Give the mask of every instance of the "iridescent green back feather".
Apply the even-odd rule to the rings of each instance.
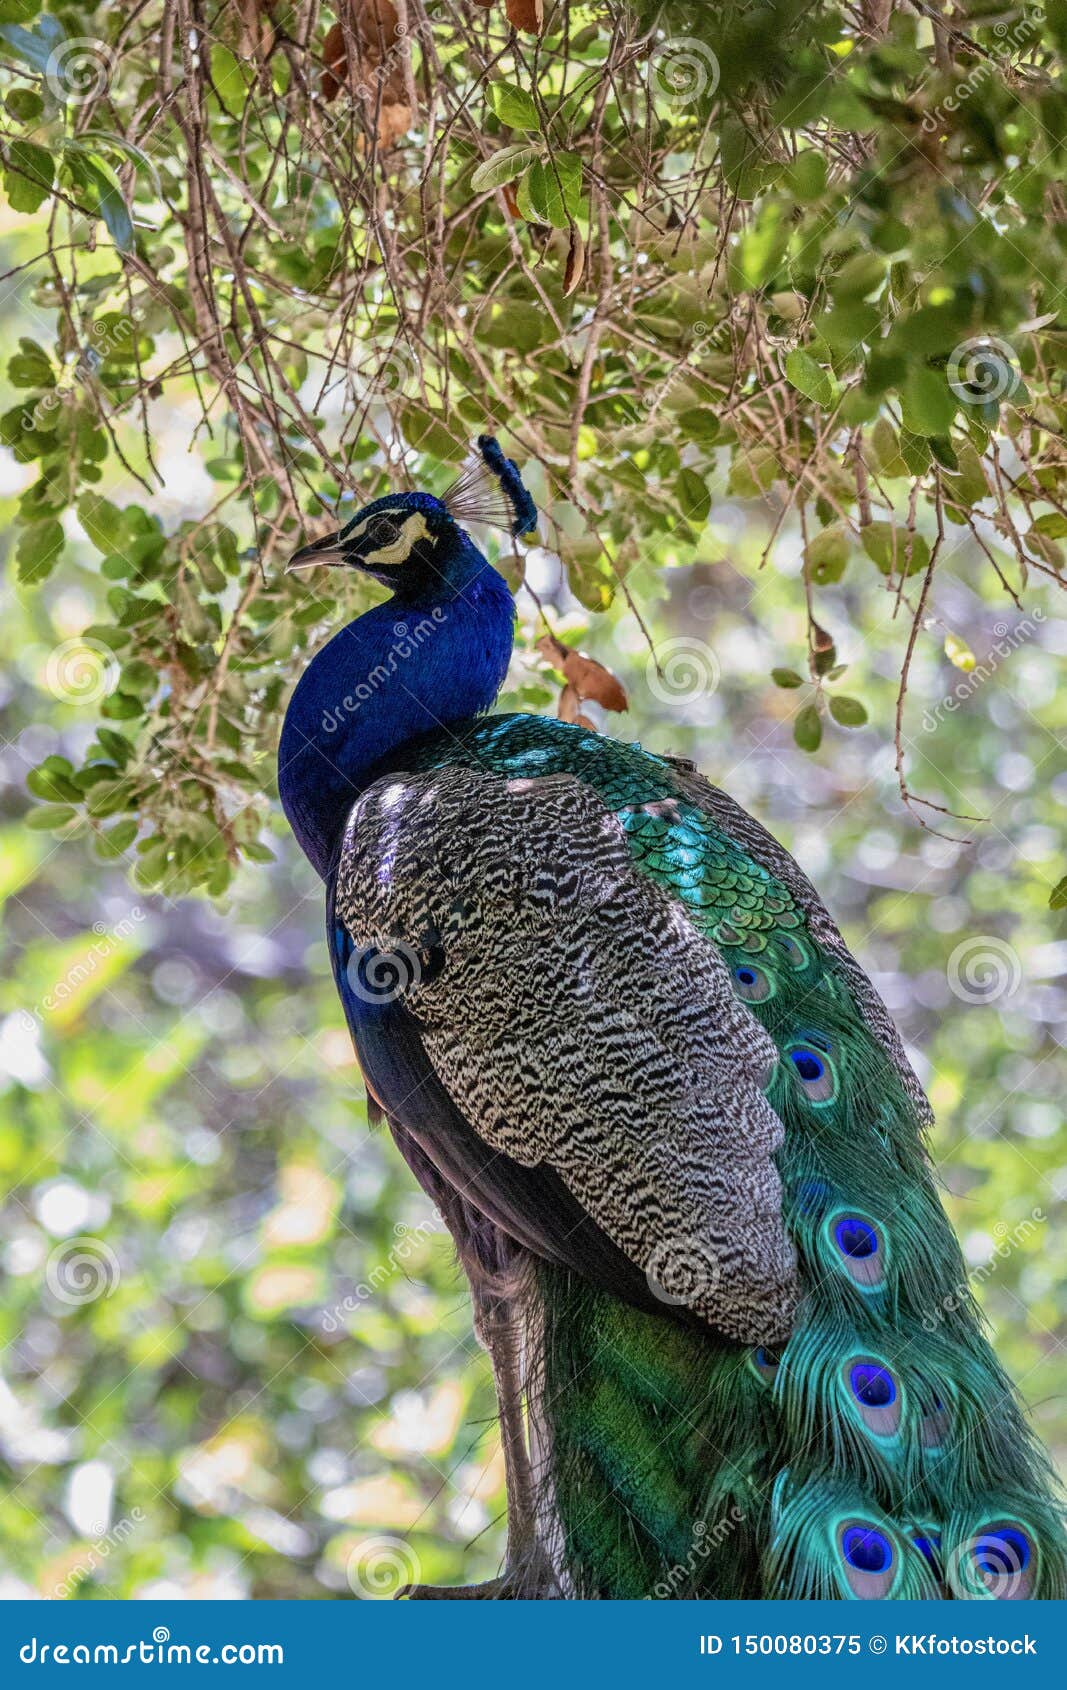
[[[558,1269],[540,1271],[544,1334],[539,1410],[550,1436],[550,1481],[574,1590],[593,1596],[959,1597],[1063,1596],[1067,1587],[1061,1512],[1049,1468],[981,1331],[960,1250],[939,1202],[921,1140],[922,1119],[916,1084],[875,1023],[871,993],[800,874],[772,873],[757,829],[725,828],[710,790],[666,761],[575,728],[530,717],[503,717],[480,724],[447,749],[447,758],[518,778],[569,772],[594,789],[625,827],[637,866],[678,900],[732,969],[737,991],[779,1049],[766,1094],[786,1127],[779,1163],[788,1220],[806,1290],[794,1333],[780,1356],[743,1352],[713,1336],[628,1307]]]

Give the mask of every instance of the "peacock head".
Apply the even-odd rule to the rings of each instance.
[[[458,479],[440,498],[421,492],[389,494],[362,507],[344,527],[302,547],[289,559],[288,571],[298,571],[322,565],[356,567],[387,585],[404,598],[416,598],[459,584],[473,557],[481,558],[459,525],[470,520],[508,529],[516,537],[536,528],[536,509],[515,464],[504,455],[495,437],[479,436],[475,454]]]

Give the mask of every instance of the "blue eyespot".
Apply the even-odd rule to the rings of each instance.
[[[829,1038],[821,1032],[806,1031],[803,1036],[808,1044],[814,1047],[816,1051],[829,1055],[833,1053],[833,1045]]]
[[[781,1361],[780,1353],[764,1346],[759,1346],[752,1352],[751,1361],[755,1369],[762,1379],[769,1383],[774,1383]]]
[[[736,993],[743,1001],[754,1002],[764,1001],[773,995],[774,988],[772,982],[764,970],[751,963],[746,963],[734,968],[733,976]]]
[[[857,1571],[870,1574],[885,1573],[893,1564],[893,1548],[888,1538],[875,1528],[854,1526],[846,1529],[842,1539],[842,1550],[847,1564]]]
[[[802,1080],[812,1082],[819,1080],[825,1072],[825,1065],[813,1052],[803,1049],[792,1052],[792,1059]]]
[[[859,1404],[874,1409],[890,1407],[895,1401],[897,1396],[896,1384],[888,1370],[876,1363],[863,1362],[852,1365],[849,1374],[850,1387]]]
[[[827,1183],[821,1180],[810,1180],[803,1183],[797,1190],[796,1195],[797,1205],[801,1213],[805,1215],[817,1214],[825,1205],[830,1195],[830,1189]]]
[[[878,1234],[872,1226],[858,1217],[850,1216],[838,1221],[834,1228],[834,1236],[838,1247],[844,1255],[854,1260],[864,1260],[878,1253],[879,1245]]]
[[[975,1563],[979,1572],[988,1578],[1004,1578],[1023,1572],[1029,1564],[1031,1557],[1030,1545],[1024,1533],[1016,1528],[1004,1525],[985,1531],[975,1539],[973,1551]]]
[[[933,1532],[914,1535],[912,1541],[915,1547],[923,1556],[932,1569],[939,1571],[939,1566],[941,1543],[941,1538],[939,1534]]]
[[[798,1078],[808,1098],[815,1103],[830,1101],[836,1090],[833,1069],[828,1056],[818,1052],[810,1043],[793,1046],[788,1052]]]
[[[806,948],[795,938],[790,935],[780,932],[774,935],[774,942],[778,948],[784,955],[791,967],[800,970],[807,966],[809,959]]]

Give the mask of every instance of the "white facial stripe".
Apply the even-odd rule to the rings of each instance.
[[[363,560],[366,564],[397,565],[406,561],[417,541],[425,539],[435,544],[436,538],[430,531],[422,512],[414,511],[409,514],[402,523],[400,532],[396,540],[388,545],[366,553]],[[372,523],[377,518],[373,517],[367,520]]]
[[[355,524],[345,535],[346,542],[359,538],[370,528],[372,524],[385,518],[392,519],[399,519],[403,509],[400,505],[379,510],[360,519]]]

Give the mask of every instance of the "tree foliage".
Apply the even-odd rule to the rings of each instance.
[[[92,833],[102,854],[131,854],[141,886],[223,892],[240,857],[258,858],[276,731],[287,685],[338,607],[281,576],[293,543],[345,505],[400,484],[439,488],[453,475],[472,431],[493,427],[522,460],[544,514],[542,538],[591,616],[621,592],[640,615],[644,571],[725,552],[715,513],[729,500],[766,531],[758,568],[801,564],[807,651],[784,653],[774,679],[801,677],[795,738],[809,752],[864,720],[864,702],[842,692],[831,623],[841,593],[883,595],[902,679],[895,717],[899,782],[907,799],[905,692],[916,642],[934,632],[952,663],[970,655],[930,614],[935,574],[951,556],[1023,607],[1043,580],[1059,585],[1067,523],[1061,311],[1067,6],[820,4],[472,4],[470,0],[172,1],[125,8],[0,0],[3,187],[30,234],[25,264],[42,330],[11,355],[1,439],[39,474],[18,502],[18,575],[29,591],[62,567],[67,541],[83,532],[99,558],[99,607],[70,663],[96,666],[102,728],[79,767],[53,759],[33,776],[41,828]],[[216,488],[195,517],[170,528],[159,512],[158,418],[176,409]],[[523,560],[502,560],[517,586]]]
[[[376,590],[334,575],[315,592],[282,572],[292,547],[387,486],[445,486],[475,431],[492,426],[521,461],[543,512],[542,551],[497,559],[518,592],[524,642],[507,703],[602,721],[692,757],[781,835],[819,882],[901,1024],[939,1115],[932,1153],[1000,1351],[1062,1462],[1066,1432],[1057,1366],[1065,1331],[1061,945],[1049,942],[1046,903],[1063,910],[1064,632],[1057,597],[1066,535],[1062,307],[1065,5],[555,4],[548,0],[144,0],[134,7],[0,0],[5,360],[0,450],[0,527],[16,580],[0,621],[4,661],[0,923],[13,962],[0,971],[0,1165],[3,1171],[0,1590],[55,1595],[392,1595],[403,1579],[492,1575],[501,1545],[502,1473],[487,1366],[479,1360],[447,1242],[384,1140],[370,1134],[321,939],[321,889],[290,843],[269,868],[275,741],[288,688],[311,648]],[[917,830],[895,799],[909,777],[937,805],[991,816],[972,849]]]

